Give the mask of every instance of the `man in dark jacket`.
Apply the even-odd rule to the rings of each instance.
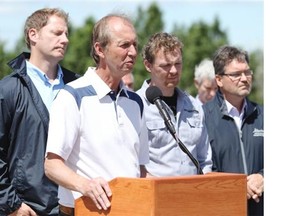
[[[0,215],[29,215],[33,216],[39,215],[43,216],[50,215],[59,215],[57,192],[58,187],[47,178],[44,173],[44,160],[48,130],[49,114],[50,105],[58,92],[66,83],[76,79],[77,75],[63,68],[58,64],[64,57],[68,43],[68,14],[61,10],[48,8],[36,11],[26,20],[24,32],[27,46],[31,50],[31,54],[27,53],[23,53],[7,64],[14,70],[11,74],[3,78],[0,82],[0,198]]]
[[[214,56],[213,63],[215,70],[216,80],[219,90],[213,100],[203,105],[208,133],[212,151],[213,166],[212,171],[235,173],[243,173],[247,175],[247,188],[248,210],[248,215],[263,215],[264,167],[264,146],[263,107],[248,100],[247,96],[249,95],[252,87],[252,77],[253,73],[249,66],[249,58],[246,52],[230,46],[223,46],[218,49]]]

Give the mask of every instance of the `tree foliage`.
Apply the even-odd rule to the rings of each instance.
[[[218,18],[216,17],[213,23],[210,25],[200,20],[198,22],[191,24],[187,31],[185,28],[177,27],[177,25],[173,31],[173,33],[181,39],[184,45],[183,56],[183,60],[184,62],[183,67],[182,78],[180,83],[180,87],[184,89],[192,95],[196,95],[196,89],[193,84],[194,76],[194,72],[195,66],[201,62],[204,58],[208,58],[212,59],[214,51],[220,46],[229,43],[225,31],[221,30],[221,27]]]
[[[7,64],[9,61],[15,57],[15,53],[13,52],[7,52],[5,49],[5,43],[0,41],[0,79],[9,74],[10,74],[11,70]]]
[[[145,68],[143,64],[143,60],[141,54],[141,53],[143,46],[147,41],[149,37],[150,36],[156,32],[163,31],[164,27],[164,23],[162,19],[162,13],[156,3],[152,3],[145,12],[140,6],[138,9],[138,15],[135,20],[134,23],[137,32],[139,45],[138,48],[138,56],[134,69],[133,73],[135,78],[135,85],[134,83],[135,89],[136,89],[140,88],[142,84],[145,79],[149,78],[149,75]]]
[[[64,59],[62,63],[63,66],[71,70],[80,74],[84,74],[88,67],[91,66],[95,66],[95,65],[94,61],[90,55],[91,45],[91,38],[93,27],[96,21],[93,17],[88,17],[85,21],[83,26],[74,29],[72,25],[69,29],[70,34],[69,41],[69,45]]]
[[[208,58],[212,59],[213,54],[218,47],[225,44],[229,44],[229,42],[226,31],[222,29],[221,24],[217,16],[213,20],[210,24],[200,20],[187,27],[174,23],[171,33],[179,37],[184,44],[183,57],[183,66],[182,77],[179,86],[192,95],[196,96],[196,90],[194,86],[194,74],[195,66],[201,62],[204,58]],[[138,36],[138,57],[133,71],[135,79],[135,89],[140,88],[144,80],[149,77],[149,73],[146,71],[142,61],[141,52],[143,46],[151,35],[164,30],[165,25],[162,12],[155,1],[145,10],[141,6],[137,8],[137,13],[133,20]],[[65,57],[61,64],[68,69],[72,70],[80,74],[84,74],[88,67],[96,65],[90,55],[92,30],[96,21],[94,17],[87,17],[83,26],[77,28],[70,24],[69,29],[70,34],[69,39],[70,43]],[[250,53],[250,66],[254,73],[253,77],[254,81],[252,91],[249,97],[258,103],[263,104],[263,50],[256,50]],[[25,51],[24,37],[20,38],[13,51],[9,52],[5,51],[5,43],[0,41],[0,79],[11,72],[7,64],[8,61],[17,56],[20,52]]]

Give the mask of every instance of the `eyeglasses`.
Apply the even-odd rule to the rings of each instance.
[[[243,73],[247,78],[251,78],[253,74],[253,71],[249,69],[246,70],[242,71],[240,71],[232,72],[228,74],[220,74],[223,76],[227,76],[233,81],[240,80],[242,76]]]

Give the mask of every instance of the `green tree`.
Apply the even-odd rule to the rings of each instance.
[[[0,79],[1,79],[5,76],[11,73],[11,69],[10,68],[7,64],[11,59],[15,57],[15,56],[14,52],[9,51],[9,52],[5,50],[5,43],[0,41],[0,57],[1,55],[0,62]]]
[[[135,88],[136,90],[140,88],[144,80],[148,78],[150,76],[149,75],[145,68],[143,64],[143,60],[141,56],[141,53],[143,46],[147,41],[149,37],[150,36],[155,33],[161,31],[163,31],[164,27],[164,23],[162,17],[162,12],[158,6],[156,2],[153,2],[148,8],[147,10],[144,10],[140,7],[138,7],[138,14],[135,20],[134,24],[137,32],[139,45],[138,48],[138,56],[134,69],[133,73],[135,78]]]
[[[226,31],[221,28],[221,23],[216,15],[212,24],[208,24],[201,20],[191,24],[188,28],[174,23],[174,27],[170,33],[172,33],[180,38],[184,45],[183,54],[183,66],[182,77],[179,86],[192,95],[196,95],[196,90],[193,83],[195,66],[206,57],[211,59],[216,49],[223,44],[229,44],[228,37]],[[138,57],[133,71],[135,79],[135,90],[139,89],[144,81],[149,75],[144,66],[142,61],[141,52],[143,46],[151,35],[157,32],[163,31],[165,24],[162,17],[162,12],[156,2],[152,2],[146,11],[139,5],[136,16],[134,20],[134,24],[138,35]],[[90,16],[85,21],[83,26],[76,28],[71,24],[69,28],[70,35],[68,40],[70,41],[66,55],[64,59],[61,63],[63,66],[80,74],[84,74],[88,66],[96,65],[90,55],[92,30],[96,20]],[[258,103],[263,104],[263,50],[256,50],[250,53],[250,66],[254,73],[253,78],[254,82],[252,91],[249,97]],[[14,50],[7,52],[4,48],[5,43],[0,41],[0,78],[10,73],[11,69],[7,66],[7,62],[18,55],[23,51],[27,51],[24,41],[24,37],[21,37],[16,44]]]
[[[75,29],[71,25],[69,28],[70,35],[69,38],[69,43],[66,55],[61,64],[68,69],[69,69],[75,72],[83,75],[89,66],[94,66],[95,64],[91,56],[90,57],[91,43],[91,38],[93,27],[95,23],[95,19],[92,17],[88,17],[85,21],[83,26]]]
[[[4,67],[5,65],[6,60],[5,55],[6,55],[5,52],[4,47],[4,43],[0,41],[0,57],[1,55],[0,62],[0,76],[1,78],[5,76],[6,72],[6,68]]]
[[[201,62],[205,58],[212,58],[213,54],[218,47],[224,44],[228,43],[227,35],[225,31],[221,29],[220,23],[218,17],[215,17],[214,22],[210,25],[200,20],[194,24],[193,22],[187,31],[185,28],[176,26],[172,32],[180,38],[184,45],[183,54],[183,70],[181,79],[180,83],[180,87],[184,89],[189,93],[195,96],[197,92],[193,83],[194,77],[194,72],[195,66]]]
[[[249,65],[252,70],[253,70],[253,85],[251,93],[249,96],[249,99],[263,105],[264,103],[263,98],[264,100],[264,94],[263,96],[264,90],[264,86],[263,88],[264,82],[264,76],[263,72],[264,70],[263,65],[264,63],[263,50],[256,50],[250,53],[249,54],[249,58],[250,62]]]

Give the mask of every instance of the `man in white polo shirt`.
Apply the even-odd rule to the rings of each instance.
[[[73,215],[74,201],[81,195],[91,197],[98,209],[106,209],[110,207],[109,198],[112,194],[108,184],[111,179],[118,177],[141,177],[141,171],[144,171],[144,165],[149,162],[148,149],[148,137],[143,112],[143,104],[141,99],[135,92],[127,91],[121,79],[124,75],[131,72],[135,63],[137,54],[137,38],[135,30],[130,20],[126,16],[113,14],[104,17],[95,24],[93,31],[93,45],[91,54],[96,63],[96,67],[89,67],[84,76],[79,78],[77,82],[72,82],[65,86],[64,90],[60,91],[51,108],[51,112],[45,166],[46,175],[59,185],[59,196],[60,210],[63,215]]]

